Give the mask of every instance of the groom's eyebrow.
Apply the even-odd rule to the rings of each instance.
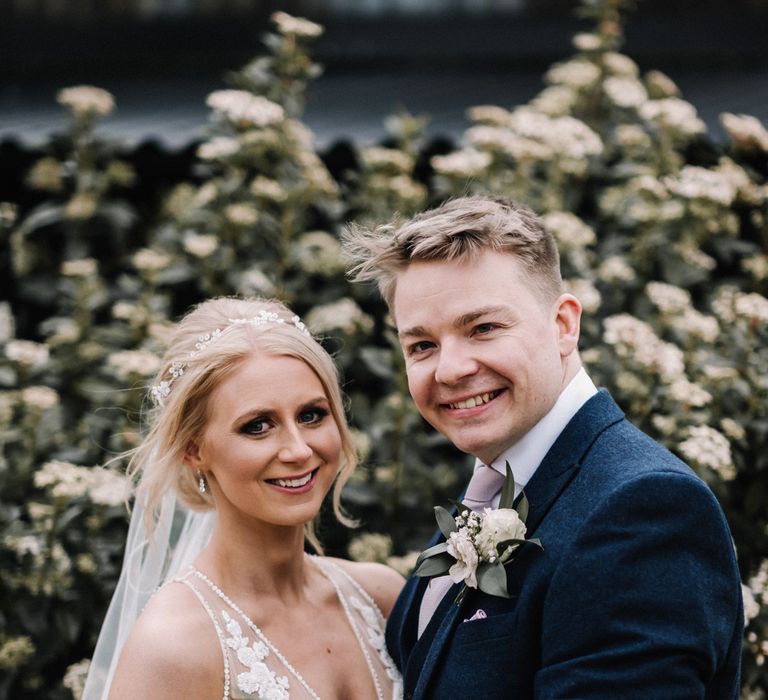
[[[503,313],[507,311],[507,307],[498,305],[483,307],[461,315],[454,320],[452,325],[456,328],[461,328],[486,315],[493,314]],[[430,333],[422,326],[415,326],[398,331],[398,337],[402,339],[409,337],[422,337]]]
[[[398,337],[402,339],[408,337],[422,337],[428,334],[427,330],[422,326],[415,326],[408,329],[398,330]]]
[[[507,311],[506,307],[496,305],[498,306],[487,306],[462,315],[455,320],[453,325],[457,328],[463,327],[486,315],[501,313]]]

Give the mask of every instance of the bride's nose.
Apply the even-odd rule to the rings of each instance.
[[[278,454],[278,459],[283,462],[290,463],[303,463],[311,457],[312,453],[312,449],[307,443],[298,427],[286,430],[283,436],[281,445]]]

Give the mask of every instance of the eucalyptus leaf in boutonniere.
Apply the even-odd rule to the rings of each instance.
[[[438,526],[447,540],[423,551],[417,561],[413,575],[427,577],[448,575],[454,583],[465,583],[457,599],[461,598],[468,587],[478,589],[490,595],[510,598],[511,594],[507,590],[507,580],[505,568],[513,561],[513,554],[522,546],[532,544],[542,548],[539,538],[525,539],[528,502],[523,493],[517,508],[513,508],[515,486],[511,466],[507,462],[505,480],[503,485],[498,509],[485,508],[482,513],[475,512],[461,502],[456,503],[458,513],[455,517],[445,508],[438,506],[434,508]]]

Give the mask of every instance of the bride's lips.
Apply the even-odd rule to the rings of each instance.
[[[268,485],[284,493],[295,494],[302,494],[310,491],[313,487],[316,480],[319,467],[313,470],[301,475],[294,477],[267,479],[265,480]]]

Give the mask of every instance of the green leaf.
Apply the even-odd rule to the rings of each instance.
[[[419,556],[417,561],[417,565],[422,561],[432,556],[446,552],[448,546],[447,542],[442,542],[423,551]]]
[[[524,544],[529,540],[514,538],[512,538],[501,542],[497,544],[497,551],[504,551],[508,546]]]
[[[527,498],[524,492],[523,492],[519,503],[517,509],[518,514],[522,522],[525,523],[527,519],[529,511],[529,503]]]
[[[507,584],[506,571],[501,563],[498,561],[491,564],[481,564],[478,568],[477,574],[478,588],[485,593],[491,595],[507,598],[511,597],[507,590]]]
[[[513,473],[508,460],[506,463],[506,476],[503,485],[500,498],[499,508],[513,508],[515,490],[515,486]]]
[[[413,571],[413,575],[419,577],[440,575],[445,574],[456,561],[453,557],[446,553],[437,554],[423,560]]]
[[[448,510],[440,506],[435,506],[434,511],[438,526],[444,536],[448,538],[450,534],[457,531],[457,527],[454,518]]]

